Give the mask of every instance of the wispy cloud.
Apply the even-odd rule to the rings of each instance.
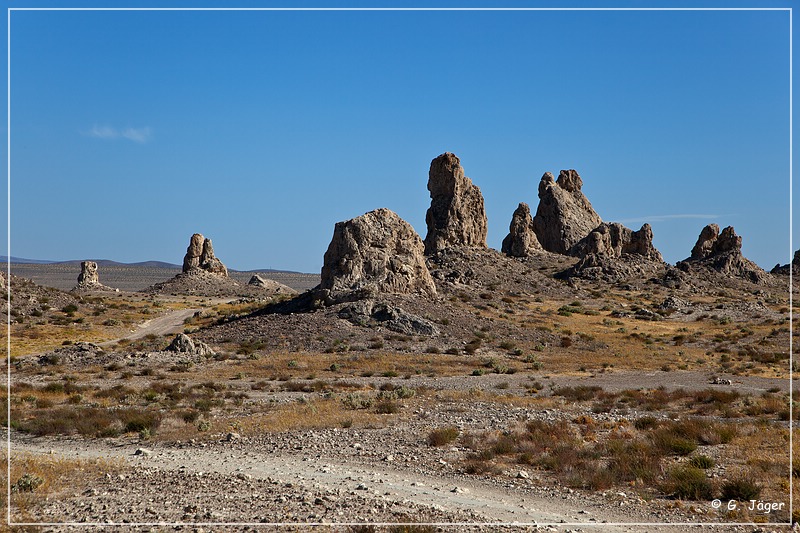
[[[639,217],[616,220],[616,222],[623,223],[650,222],[664,222],[679,219],[715,219],[724,216],[732,216],[730,215],[706,214],[671,214],[667,215],[647,215]]]
[[[150,127],[118,129],[110,126],[94,124],[87,134],[92,137],[103,139],[117,139],[121,138],[140,143],[146,143],[151,139],[152,132]]]

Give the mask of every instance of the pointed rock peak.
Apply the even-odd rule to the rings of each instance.
[[[563,170],[556,181],[551,173],[545,173],[539,182],[538,195],[540,200],[533,222],[536,235],[543,248],[548,251],[566,255],[572,247],[585,237],[603,221],[594,210],[590,202],[581,191],[583,181],[575,170]]]
[[[460,246],[486,248],[487,222],[484,206],[484,200],[480,191],[465,174],[458,157],[454,154],[447,152],[433,159],[430,166],[428,183],[427,187],[431,197],[431,205],[426,214],[426,221],[428,232],[424,242],[426,255],[431,255],[448,248]]]
[[[533,226],[533,222],[528,204],[521,202],[513,214],[509,229],[509,233],[503,241],[501,251],[507,255],[514,257],[526,257],[537,251],[541,251],[542,247],[537,238]]]
[[[569,192],[580,192],[583,184],[582,180],[578,172],[573,169],[568,170],[562,170],[560,173],[556,183],[563,189]]]
[[[389,209],[381,208],[344,222],[338,222],[335,226],[333,237],[324,256],[320,288],[329,290],[334,299],[347,299],[351,297],[366,297],[384,293],[407,294],[416,293],[431,296],[436,294],[436,289],[423,255],[424,247],[419,236],[410,225]]]
[[[547,189],[555,184],[555,179],[552,173],[546,171],[540,180],[538,190],[538,194],[540,199]]]
[[[465,177],[463,168],[461,167],[460,160],[454,153],[446,152],[433,159],[430,166],[429,174],[428,189],[432,196],[437,195],[451,195],[455,194],[457,189],[464,183]]]

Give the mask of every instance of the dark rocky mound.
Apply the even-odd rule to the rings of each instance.
[[[797,250],[794,255],[792,262],[788,264],[784,265],[778,264],[769,272],[776,275],[783,275],[787,276],[791,273],[793,276],[797,276],[800,272],[800,250]]]

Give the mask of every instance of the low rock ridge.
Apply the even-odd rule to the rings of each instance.
[[[572,247],[569,252],[571,256],[582,257],[594,254],[612,258],[619,258],[625,255],[637,255],[649,260],[663,262],[662,254],[653,246],[653,233],[650,224],[644,224],[639,231],[634,231],[619,223],[602,223]]]
[[[800,274],[800,250],[797,250],[794,254],[793,259],[790,264],[782,265],[778,264],[769,272],[777,275],[786,275],[788,276],[791,272],[793,276]]]
[[[362,300],[343,307],[338,313],[339,318],[345,319],[356,325],[367,327],[383,326],[390,330],[407,335],[415,335],[436,336],[440,334],[439,330],[431,321],[405,311],[401,308],[385,302],[370,300]]]

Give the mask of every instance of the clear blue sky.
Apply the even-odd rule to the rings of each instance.
[[[687,257],[704,224],[733,225],[744,240],[744,253],[765,268],[789,261],[789,13],[785,11],[670,11],[382,12],[12,11],[11,24],[11,254],[19,257],[60,260],[94,258],[129,262],[155,260],[180,263],[193,231],[212,237],[217,255],[231,269],[276,268],[318,272],[335,223],[386,206],[411,223],[424,239],[429,160],[452,150],[484,194],[489,222],[489,246],[499,248],[516,205],[523,200],[536,210],[538,182],[543,172],[574,168],[584,177],[584,191],[604,221],[620,221],[635,229],[650,221],[657,246],[670,263]],[[20,2],[11,7],[44,5]]]

